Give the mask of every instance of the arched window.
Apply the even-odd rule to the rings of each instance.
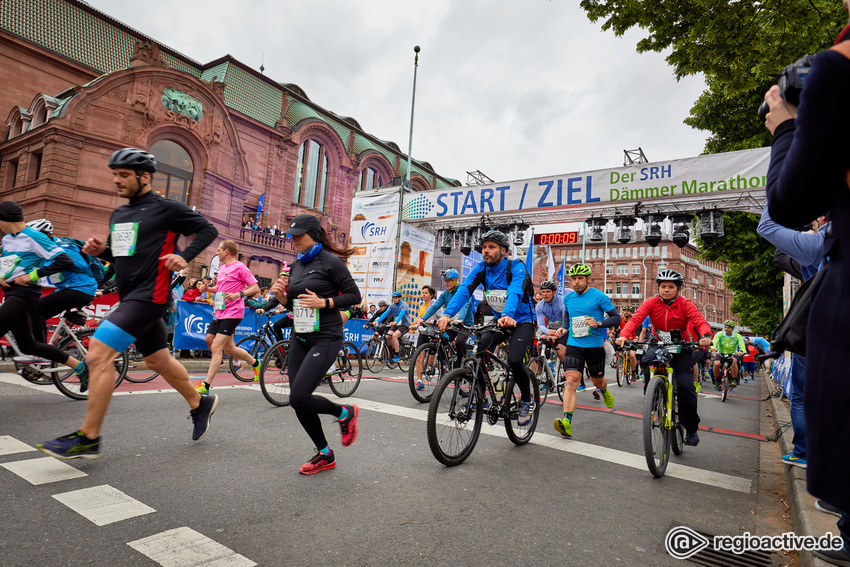
[[[369,167],[362,171],[360,176],[359,191],[368,190],[373,190],[385,185],[379,171]]]
[[[149,151],[157,158],[157,171],[153,177],[152,188],[157,194],[186,204],[189,199],[192,183],[194,169],[192,159],[186,150],[175,142],[167,140],[162,140],[153,144]]]
[[[297,177],[295,191],[295,202],[320,211],[324,210],[328,173],[328,161],[324,147],[319,143],[313,140],[306,140],[299,147]]]

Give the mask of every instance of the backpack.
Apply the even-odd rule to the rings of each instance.
[[[88,274],[94,278],[98,284],[101,283],[105,276],[106,272],[105,266],[100,259],[82,252],[82,248],[86,245],[83,241],[79,239],[68,237],[59,238],[60,246],[69,245],[75,246],[88,267]]]

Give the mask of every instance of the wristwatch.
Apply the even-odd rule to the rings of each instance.
[[[241,298],[244,298],[245,295],[243,291],[240,291],[239,293]]]

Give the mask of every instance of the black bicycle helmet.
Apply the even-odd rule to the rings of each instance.
[[[656,283],[659,284],[664,281],[672,282],[681,288],[684,283],[684,279],[682,275],[677,271],[668,269],[665,269],[660,271],[656,277]]]
[[[541,283],[540,288],[541,290],[545,290],[547,289],[553,291],[557,291],[558,286],[555,282],[548,280],[546,280]]]
[[[486,241],[491,241],[497,243],[501,247],[503,247],[507,249],[510,248],[510,242],[507,236],[502,231],[493,230],[484,234],[480,239],[479,243],[482,245]]]
[[[124,148],[114,152],[109,159],[108,165],[111,169],[122,168],[131,169],[137,172],[143,171],[151,173],[155,173],[157,169],[157,163],[155,158],[151,153],[135,148]]]

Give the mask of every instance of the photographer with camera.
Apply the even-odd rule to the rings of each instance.
[[[850,395],[850,386],[842,359],[833,355],[840,350],[850,312],[850,194],[847,181],[850,162],[850,106],[846,102],[850,87],[850,47],[849,24],[839,36],[834,47],[814,56],[801,93],[798,109],[786,96],[784,100],[779,86],[773,86],[764,96],[769,109],[764,124],[774,137],[767,177],[768,214],[777,222],[787,227],[796,227],[828,213],[833,224],[824,242],[822,273],[812,291],[812,301],[807,329],[807,377],[804,394],[807,441],[807,482],[809,491],[840,511],[838,527],[844,542],[843,549],[836,551],[813,551],[815,555],[837,565],[850,565],[850,493],[845,486],[850,473],[850,416],[846,410]],[[850,8],[850,0],[844,0],[844,8]]]

